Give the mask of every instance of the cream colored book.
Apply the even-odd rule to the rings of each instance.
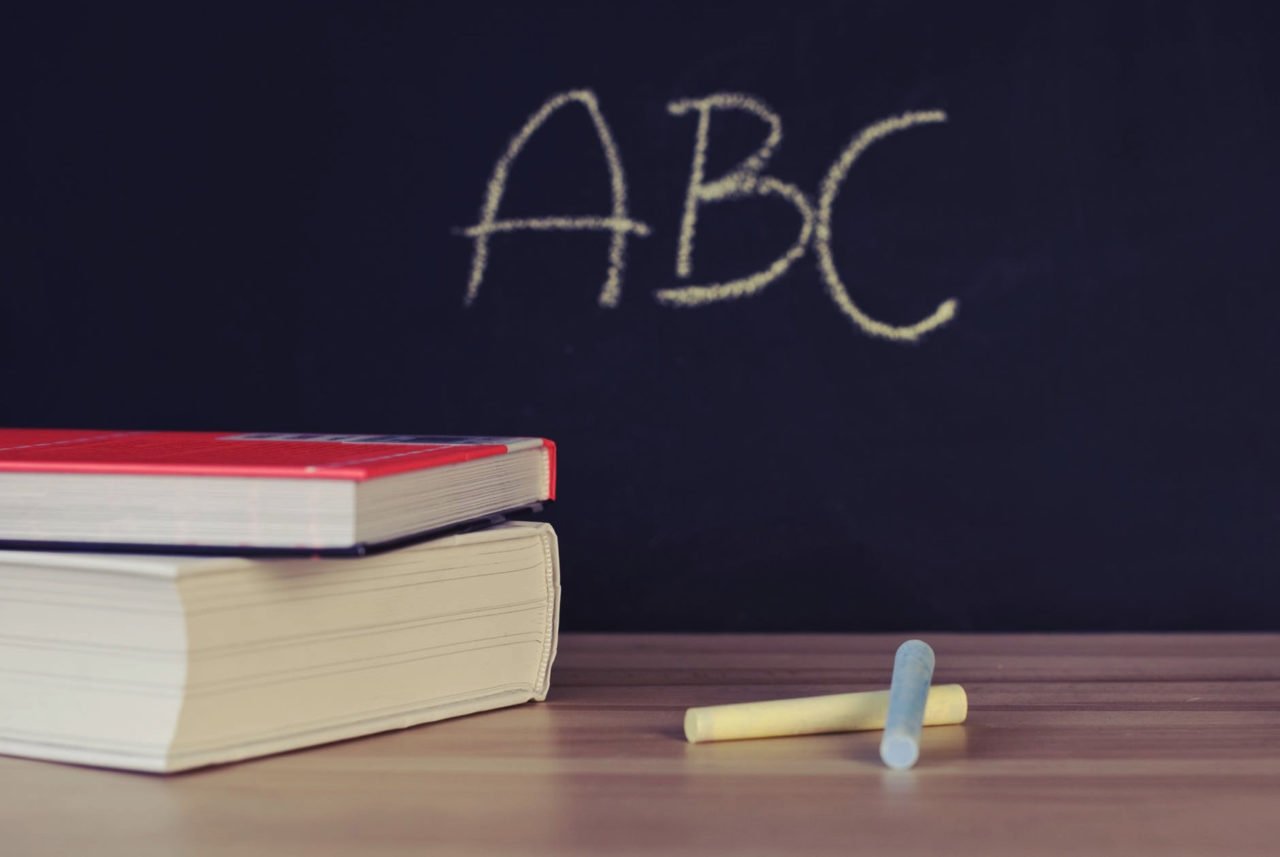
[[[556,646],[560,594],[556,533],[546,524],[513,522],[360,558],[259,559],[0,551],[0,753],[99,766],[166,773],[269,754],[546,698]]]

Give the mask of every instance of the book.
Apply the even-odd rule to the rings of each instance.
[[[0,551],[0,753],[99,766],[163,773],[223,763],[546,698],[556,648],[559,601],[557,536],[548,524],[512,522],[359,558],[257,558]]]
[[[542,438],[270,433],[122,432],[0,428],[0,547],[69,549],[73,546],[114,550],[173,549],[228,553],[310,552],[360,554],[397,545],[473,521],[554,500],[556,468],[555,444]]]

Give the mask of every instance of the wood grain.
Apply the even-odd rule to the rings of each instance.
[[[897,636],[777,635],[566,635],[549,701],[246,763],[165,778],[0,757],[0,853],[10,855],[79,853],[99,855],[418,854],[669,854],[1128,855],[1275,855],[1280,847],[1280,635],[930,635],[938,660],[935,681],[964,683],[972,706],[967,725],[926,729],[920,765],[909,773],[889,773],[876,759],[877,733],[819,736],[692,746],[681,740],[680,723],[687,706],[886,687]]]

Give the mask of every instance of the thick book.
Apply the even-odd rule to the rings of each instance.
[[[556,648],[559,598],[558,553],[554,530],[547,524],[513,522],[359,558],[242,558],[0,551],[0,753],[98,766],[169,772],[249,758],[545,698]]]
[[[121,550],[161,548],[229,553],[316,552],[359,554],[408,542],[455,527],[555,499],[555,444],[541,438],[326,434],[156,432],[0,429],[0,547],[69,549],[73,546]]]

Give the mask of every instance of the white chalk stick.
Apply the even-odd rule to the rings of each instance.
[[[933,650],[921,640],[909,640],[901,645],[896,653],[891,683],[885,729],[880,746],[880,755],[885,764],[891,768],[900,770],[912,767],[918,759],[921,729],[925,722],[925,713],[935,661]]]

